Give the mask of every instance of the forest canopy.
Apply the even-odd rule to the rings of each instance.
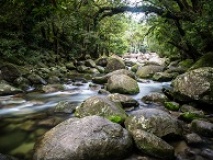
[[[21,58],[32,57],[39,57],[43,55],[47,52],[51,52],[56,58],[64,58],[68,60],[73,56],[82,57],[89,55],[96,58],[102,55],[117,54],[121,55],[128,52],[132,52],[136,48],[142,51],[146,49],[158,53],[163,56],[172,57],[197,59],[201,56],[212,51],[213,35],[213,4],[212,0],[141,0],[134,4],[128,0],[34,0],[29,1],[25,0],[1,0],[0,21],[0,39],[1,43],[0,50],[0,54],[2,58],[21,57]],[[123,14],[127,12],[136,13],[144,13],[142,20],[138,22],[131,18],[130,14]]]

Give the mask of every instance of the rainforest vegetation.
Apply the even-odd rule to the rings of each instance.
[[[87,55],[96,58],[102,55],[116,54],[120,55],[132,51],[135,46],[143,52],[145,48],[150,51],[156,52],[162,56],[173,57],[177,57],[181,59],[188,58],[197,59],[201,56],[213,50],[212,46],[213,42],[213,1],[209,0],[141,0],[134,4],[128,0],[33,0],[1,0],[0,21],[0,51],[1,59],[16,63],[35,62],[47,55],[54,57],[56,63],[62,59],[68,60],[73,57],[83,58]],[[128,13],[145,13],[140,21],[134,20]]]

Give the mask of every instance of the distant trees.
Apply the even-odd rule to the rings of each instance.
[[[213,10],[213,1],[209,0],[143,0],[134,7],[129,6],[128,1],[120,0],[115,1],[101,0],[23,0],[1,0],[0,21],[0,55],[4,58],[18,56],[30,57],[33,55],[38,55],[45,51],[54,53],[55,57],[64,58],[68,60],[71,56],[75,56],[84,58],[86,54],[93,57],[97,57],[103,54],[109,54],[111,53],[122,54],[127,52],[131,46],[135,45],[142,46],[145,38],[149,50],[156,51],[164,55],[174,55],[183,58],[190,58],[197,59],[202,55],[213,50],[212,46],[213,42]],[[128,30],[131,30],[132,21],[126,16],[120,13],[127,12],[143,12],[146,17],[146,23],[134,24],[136,26],[130,35]]]
[[[148,19],[148,24],[149,28],[148,33],[150,39],[152,39],[151,45],[152,49],[157,49],[161,52],[172,52],[179,53],[179,57],[184,58],[188,57],[189,58],[197,59],[202,55],[210,51],[213,51],[212,43],[213,39],[213,17],[211,16],[213,11],[213,2],[209,0],[170,0],[172,1],[164,0],[141,0],[140,5],[135,7],[124,6],[116,7],[104,7],[100,8],[96,14],[95,23],[104,18],[105,17],[110,16],[128,11],[129,12],[142,12],[146,14]],[[152,44],[153,40],[159,44]]]

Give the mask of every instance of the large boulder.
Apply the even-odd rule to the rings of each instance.
[[[140,78],[152,78],[153,75],[157,72],[162,72],[164,69],[164,67],[155,65],[149,65],[147,66],[139,67],[136,73],[136,76]]]
[[[123,60],[124,59],[122,59],[118,57],[110,57],[108,60],[106,68],[106,72],[110,72],[120,69],[125,69],[125,64]]]
[[[173,135],[179,135],[181,134],[181,130],[178,123],[177,119],[173,118],[171,115],[164,111],[156,109],[151,109],[145,109],[132,112],[132,113],[133,114],[126,118],[125,124],[126,128],[131,131],[136,129],[140,129],[146,131],[155,135],[159,137],[163,137]]]
[[[153,134],[147,132],[139,129],[136,129],[129,132],[132,134],[135,143],[138,149],[142,152],[155,157],[157,158],[164,159],[173,159],[174,157],[174,148],[171,146],[165,141],[158,137]]]
[[[78,120],[69,119],[61,123],[49,131],[36,143],[35,148],[35,152],[33,158],[33,160],[80,160],[84,159],[93,160],[119,160],[123,158],[128,154],[131,153],[132,144],[132,140],[130,136],[127,131],[123,128],[119,124],[113,123],[104,118],[97,116],[89,116]]]
[[[16,79],[21,76],[21,74],[19,70],[18,71],[17,67],[11,64],[7,64],[0,67],[0,77],[2,77],[2,79],[8,82],[12,82]]]
[[[173,94],[175,98],[181,101],[189,101],[194,100],[211,104],[213,104],[213,68],[207,67],[203,67],[205,68],[201,68],[189,71],[179,76],[172,82],[173,90]]]
[[[139,87],[137,81],[133,79],[126,75],[120,74],[122,75],[114,75],[109,78],[107,83],[106,85],[106,89],[112,93],[130,94],[134,94],[139,93]]]
[[[14,87],[7,83],[3,81],[1,82],[0,83],[0,96],[5,95],[11,95],[19,93],[22,93],[23,91],[21,89]]]
[[[81,105],[76,108],[75,116],[82,117],[93,115],[97,115],[102,116],[110,120],[118,123],[122,123],[126,118],[126,114],[124,110],[123,111],[122,106],[120,102],[112,102],[108,97],[98,96],[92,96],[84,101]]]
[[[132,71],[124,69],[119,69],[121,70],[117,70],[109,73],[105,75],[100,77],[96,77],[92,78],[92,80],[95,84],[96,83],[100,84],[107,83],[108,79],[112,76],[115,75],[119,75],[123,74],[128,76],[134,79],[135,79],[135,75]]]

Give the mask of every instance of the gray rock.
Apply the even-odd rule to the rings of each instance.
[[[15,158],[7,155],[4,155],[0,153],[0,160],[19,160]]]
[[[130,133],[132,134],[134,141],[138,149],[142,152],[155,157],[157,158],[166,159],[170,159],[174,158],[174,148],[171,146],[166,142],[160,138],[156,136],[155,135],[139,129],[135,129],[137,130],[132,130]]]
[[[42,91],[44,91],[46,93],[56,92],[57,91],[66,89],[64,88],[66,87],[62,84],[47,84],[49,85],[42,86]]]
[[[132,112],[132,113],[133,114],[126,118],[125,123],[126,128],[131,131],[131,130],[140,129],[146,131],[155,135],[159,137],[162,137],[170,135],[181,135],[181,130],[178,123],[177,119],[171,116],[166,112],[161,110],[155,109],[142,109],[144,110],[140,110]]]
[[[155,81],[164,82],[166,82],[170,81],[175,78],[179,75],[177,72],[170,73],[166,72],[158,72],[154,74],[152,79]]]
[[[85,62],[85,66],[95,68],[96,67],[96,63],[91,59],[87,59]]]
[[[136,81],[128,76],[126,75],[122,75],[123,74],[119,75],[114,75],[109,78],[106,85],[106,89],[110,92],[113,93],[130,94],[134,94],[139,93],[139,87],[137,81]]]
[[[105,67],[106,72],[110,72],[121,69],[125,69],[125,65],[123,59],[122,59],[118,57],[110,57],[108,60],[106,68]]]
[[[143,97],[142,96],[142,101],[144,101],[146,103],[151,103],[149,102],[156,103],[162,103],[168,101],[168,99],[166,95],[162,93],[157,92],[153,92],[151,93],[150,93],[147,95]]]
[[[187,144],[199,144],[203,142],[200,136],[195,133],[189,133],[191,134],[187,134],[185,137],[185,141],[186,139]]]
[[[213,137],[213,124],[209,122],[202,120],[197,119],[193,120],[191,124],[191,128],[194,132],[199,134],[200,135],[207,137]]]
[[[105,68],[101,66],[96,66],[96,68],[100,73],[104,73],[105,72]]]
[[[180,109],[181,112],[199,112],[202,111],[196,108],[191,105],[190,105],[185,104],[181,106]]]
[[[203,149],[201,153],[202,156],[210,160],[212,160],[213,158],[213,150],[211,149]]]
[[[10,85],[10,84],[7,83],[3,81],[1,81],[0,84],[0,95],[13,95],[14,94],[21,93],[24,92],[20,89]]]
[[[13,83],[17,86],[19,87],[17,88],[21,88],[21,89],[26,91],[27,90],[31,87],[30,85],[30,81],[27,79],[23,77],[18,77],[20,78],[15,79]]]
[[[84,101],[81,105],[76,108],[75,116],[82,117],[93,115],[97,115],[102,116],[114,122],[121,123],[125,120],[126,116],[126,114],[124,110],[123,111],[122,106],[120,102],[112,102],[108,97],[98,96],[92,96]]]
[[[47,83],[43,78],[36,74],[31,74],[26,78],[33,84],[47,84]]]
[[[69,160],[80,160],[84,159],[93,160],[118,160],[124,158],[127,154],[131,153],[132,144],[132,140],[130,136],[127,131],[118,124],[110,122],[106,119],[102,118],[98,116],[90,116],[74,121],[74,122],[69,119],[61,123],[49,131],[36,143],[35,148],[35,152],[33,158],[33,160]]]
[[[173,90],[173,94],[175,98],[181,101],[186,101],[195,100],[206,103],[213,104],[213,82],[212,84],[213,78],[213,68],[207,67],[205,68],[201,68],[189,71],[179,76],[172,82]]]
[[[21,72],[19,71],[17,67],[11,64],[7,64],[0,67],[0,72],[2,79],[8,82],[12,82],[16,79],[21,76]]]
[[[153,75],[157,72],[162,72],[164,68],[164,67],[153,65],[149,65],[147,66],[139,67],[136,73],[136,76],[140,78],[152,78]]]
[[[112,72],[100,77],[95,77],[91,80],[95,83],[97,83],[101,84],[106,83],[111,76],[115,75],[119,75],[123,74],[128,76],[134,79],[135,79],[135,76],[133,72],[125,69],[119,69],[121,70],[117,70]]]
[[[75,67],[74,62],[70,62],[65,65],[68,70],[72,70],[76,69],[76,65]]]
[[[140,104],[136,101],[136,100],[129,96],[117,93],[113,94],[108,95],[108,97],[112,100],[110,101],[116,102],[120,102],[122,104],[123,108],[136,107]]]
[[[78,67],[77,66],[77,70],[81,73],[88,73],[88,72],[90,68],[91,67],[87,67],[83,65],[82,65]]]
[[[61,101],[63,102],[59,102],[55,107],[55,108],[54,112],[59,113],[73,113],[74,112],[76,107],[77,107],[77,104],[71,102],[65,101]]]
[[[103,67],[107,67],[106,66],[108,62],[107,59],[109,58],[106,57],[102,57],[96,60],[96,64]]]

